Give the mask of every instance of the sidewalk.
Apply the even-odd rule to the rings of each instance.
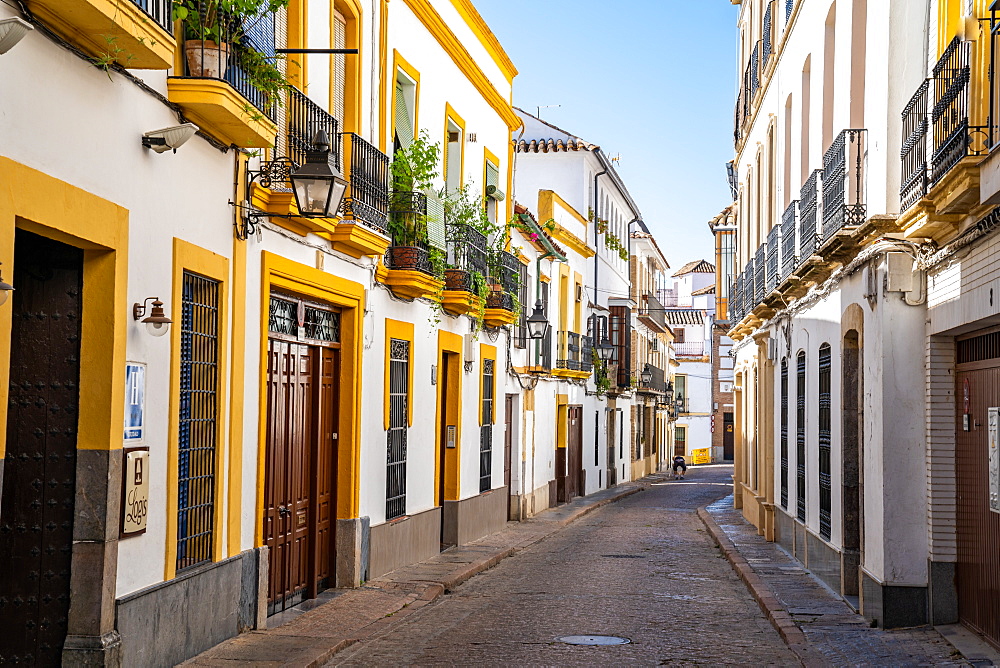
[[[708,531],[740,577],[746,584],[764,612],[792,650],[806,666],[882,665],[903,666],[966,666],[971,664],[937,631],[929,626],[888,631],[870,627],[866,619],[852,610],[845,601],[831,591],[775,543],[766,542],[733,506],[732,495],[697,511]]]
[[[357,589],[339,589],[323,597],[331,600],[293,618],[277,628],[247,632],[220,644],[185,662],[182,666],[228,666],[239,665],[305,667],[321,666],[339,651],[380,631],[400,618],[412,613],[473,576],[492,567],[504,559],[549,536],[568,524],[600,507],[645,489],[644,479],[598,492],[544,512],[523,522],[510,522],[504,530],[469,544],[453,548],[424,562],[399,569],[369,582]]]

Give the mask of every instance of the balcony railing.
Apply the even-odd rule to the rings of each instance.
[[[766,262],[767,248],[766,243],[762,243],[756,250],[754,261],[754,299],[755,305],[763,301],[765,294],[765,284]]]
[[[654,322],[664,330],[667,328],[664,307],[655,296],[652,292],[644,294],[645,308],[641,314]]]
[[[742,299],[743,281],[743,273],[737,274],[734,282],[730,290],[730,297],[728,301],[728,314],[730,321],[734,324],[740,322],[744,316]]]
[[[794,269],[798,261],[796,236],[797,230],[799,200],[791,202],[782,215],[781,232],[781,278],[787,277]]]
[[[169,33],[173,34],[172,0],[132,0],[133,4],[141,9],[157,24]]]
[[[276,118],[277,100],[275,96],[256,87],[242,65],[248,54],[256,52],[272,63],[275,58],[275,13],[265,12],[259,16],[240,22],[236,20],[219,17],[214,28],[220,35],[209,35],[201,24],[186,23],[185,32],[205,37],[202,39],[186,39],[185,44],[185,76],[192,78],[207,78],[224,80],[263,114],[272,120]],[[329,137],[336,137],[335,131]],[[225,47],[221,50],[218,43]]]
[[[342,137],[345,162],[350,165],[349,180],[350,185],[342,204],[344,215],[363,224],[368,227],[383,232],[387,230],[389,211],[389,157],[355,133],[344,133]]]
[[[395,228],[392,232],[392,244],[385,254],[385,265],[388,269],[401,270],[414,270],[433,276],[433,270],[430,260],[429,246],[421,238],[421,227],[427,214],[427,197],[421,192],[397,191],[390,194],[389,214]]]
[[[693,342],[674,343],[674,348],[676,355],[680,357],[685,356],[695,356],[700,357],[705,354],[705,346],[703,341],[695,341]]]
[[[580,371],[591,371],[593,366],[592,353],[593,341],[591,337],[567,331],[559,331],[557,339],[558,352],[556,362],[556,368]]]
[[[866,176],[867,131],[863,129],[848,129],[841,132],[833,142],[825,154],[822,183],[823,193],[823,242],[845,227],[852,227],[863,224],[866,218]]]
[[[743,308],[744,314],[750,313],[756,305],[755,270],[755,261],[752,257],[744,269],[743,298]]]
[[[750,105],[755,98],[760,86],[761,53],[762,49],[762,40],[758,40],[755,44],[752,52],[750,64],[749,97]]]
[[[928,112],[930,80],[925,80],[907,104],[902,114],[902,130],[903,136],[901,152],[902,171],[900,190],[900,207],[903,212],[927,194],[928,184],[927,158]]]
[[[466,224],[446,224],[446,234],[448,257],[448,263],[455,268],[470,272],[478,272],[484,279],[488,274],[487,250],[488,240],[482,232]]]
[[[822,170],[815,170],[807,179],[801,190],[799,204],[798,252],[799,262],[804,261],[810,257],[818,246],[817,224],[821,217],[821,207],[820,194]]]
[[[762,67],[765,67],[773,52],[773,13],[774,1],[768,3],[764,16],[762,31],[763,38],[762,41]]]
[[[644,366],[644,370],[648,370],[651,375],[649,383],[640,383],[639,391],[643,390],[660,393],[665,393],[667,390],[667,381],[665,375],[664,370],[650,364]]]
[[[552,366],[552,337],[553,330],[550,326],[541,340],[533,340],[538,347],[536,356],[536,351],[529,352],[534,365],[546,371],[551,370]]]
[[[779,269],[781,226],[776,224],[769,232],[767,239],[766,264],[766,269],[764,283],[765,285],[764,290],[765,294],[770,293],[777,285],[779,278]]]
[[[338,137],[339,121],[295,87],[290,87],[287,92],[285,113],[287,118],[287,128],[285,154],[300,165],[305,163],[307,151],[312,150],[313,141],[318,130],[324,130],[329,138]],[[330,147],[337,168],[341,170],[341,147],[336,142]]]
[[[517,256],[507,251],[499,251],[496,257],[494,269],[497,275],[493,277],[499,281],[505,292],[512,294],[517,294],[519,290],[519,276],[521,267],[521,263]]]
[[[957,36],[946,49],[932,71],[933,89],[933,105],[931,110],[932,146],[930,173],[930,185],[937,183],[961,160],[968,155],[984,155],[991,146],[989,127],[970,125],[969,110],[970,63],[970,42],[961,41]]]

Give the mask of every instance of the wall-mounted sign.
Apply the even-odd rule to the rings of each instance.
[[[988,434],[988,472],[989,478],[988,491],[990,511],[1000,513],[1000,408],[991,406],[988,410],[988,423],[989,427]]]
[[[121,536],[123,537],[141,534],[146,531],[149,484],[149,448],[129,448],[124,450],[123,487],[122,485]]]
[[[446,430],[447,430],[446,437],[446,447],[450,449],[457,447],[456,437],[457,433],[457,429],[456,425],[447,425]]]
[[[124,441],[129,442],[141,441],[143,437],[144,423],[145,364],[128,362],[126,365],[125,390]]]

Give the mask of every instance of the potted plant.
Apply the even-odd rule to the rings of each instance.
[[[388,226],[393,242],[388,251],[391,265],[395,268],[416,268],[422,255],[427,253],[420,245],[427,241],[427,191],[431,190],[432,181],[436,177],[440,151],[440,143],[431,143],[426,130],[421,130],[410,146],[397,149],[394,153],[391,165],[392,192],[390,198],[390,214]]]

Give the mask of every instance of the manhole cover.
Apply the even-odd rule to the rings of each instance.
[[[628,644],[632,641],[624,637],[594,635],[577,635],[575,636],[566,636],[557,639],[561,642],[573,645],[598,646],[608,646]]]
[[[645,558],[641,555],[617,554],[606,554],[602,557],[608,558],[629,559],[640,559]]]

